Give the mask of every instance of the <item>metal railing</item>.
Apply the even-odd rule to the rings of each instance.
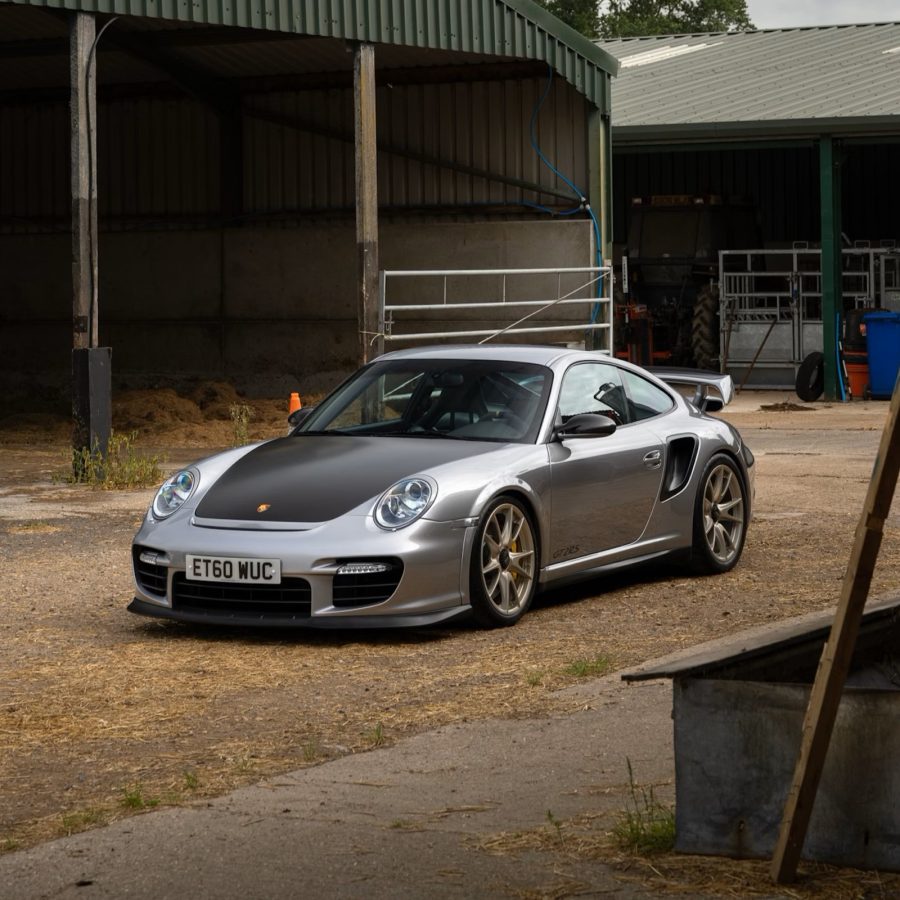
[[[601,352],[612,352],[613,311],[609,288],[611,273],[610,267],[583,267],[548,268],[425,270],[385,270],[381,272],[379,344],[418,343],[479,338],[479,343],[506,336],[571,333],[585,341],[590,336],[600,335]]]
[[[747,367],[781,372],[777,386],[792,386],[799,365],[809,352],[823,349],[821,249],[804,247],[788,249],[760,249],[719,251],[720,322],[723,371],[743,370]],[[845,309],[876,306],[882,273],[882,258],[893,251],[889,248],[855,247],[842,249],[842,298]]]

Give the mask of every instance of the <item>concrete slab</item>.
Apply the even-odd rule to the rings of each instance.
[[[544,719],[478,722],[449,726],[385,748],[291,773],[199,806],[164,809],[0,858],[0,896],[14,900],[45,898],[229,898],[362,897],[470,897],[547,896],[562,883],[580,885],[579,894],[630,897],[653,896],[599,861],[563,860],[555,854],[532,852],[495,856],[477,848],[478,841],[498,833],[546,826],[549,812],[560,821],[583,813],[608,814],[610,827],[623,807],[629,759],[640,782],[665,785],[656,792],[663,801],[672,793],[671,689],[665,681],[629,686],[612,676],[565,690],[577,711]]]

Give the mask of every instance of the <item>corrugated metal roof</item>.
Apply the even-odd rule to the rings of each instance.
[[[681,35],[600,41],[598,45],[620,59],[621,70],[613,86],[613,135],[615,141],[777,137],[829,133],[900,133],[900,22],[745,32]]]
[[[617,62],[604,51],[530,0],[341,0],[237,0],[231,3],[210,0],[79,0],[13,0],[22,5],[207,24],[233,26],[288,33],[374,42],[381,44],[473,53],[504,59],[543,60],[599,108],[608,110],[609,76],[617,73]]]

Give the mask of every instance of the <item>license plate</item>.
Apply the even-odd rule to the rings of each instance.
[[[281,559],[218,557],[186,555],[186,579],[196,581],[259,584],[281,584]]]

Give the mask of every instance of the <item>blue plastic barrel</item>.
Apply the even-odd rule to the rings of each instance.
[[[900,366],[900,313],[884,311],[873,311],[865,314],[868,351],[869,379],[869,389],[872,396],[878,398],[888,398],[892,395]]]

